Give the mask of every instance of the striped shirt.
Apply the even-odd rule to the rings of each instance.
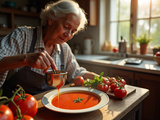
[[[31,45],[33,34],[33,27],[23,26],[25,27],[20,27],[16,29],[6,36],[0,40],[0,61],[3,57],[8,56],[12,56],[16,55],[25,54],[29,51]],[[62,45],[64,57],[64,70],[68,72],[67,79],[68,82],[73,82],[73,78],[74,78],[77,76],[82,76],[86,73],[89,72],[84,68],[79,66],[68,44],[67,43],[63,43]],[[42,27],[40,26],[38,27],[37,28],[37,36],[36,43],[34,48],[34,52],[39,52],[45,49],[44,44],[42,37]],[[57,44],[51,56],[54,60],[58,70],[60,70],[61,64],[61,59],[60,55],[61,51],[60,46],[61,45]],[[16,72],[22,68],[16,68],[14,69],[9,71],[3,72],[5,73],[0,73],[0,87],[3,85],[4,81],[10,77]],[[44,76],[43,71],[44,70],[33,68],[32,68],[30,69]]]

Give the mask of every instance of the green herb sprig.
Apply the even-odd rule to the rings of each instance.
[[[94,79],[93,80],[87,79],[85,82],[84,80],[84,85],[88,87],[96,88],[98,84],[102,83],[103,79],[102,77],[103,77],[104,72],[101,72],[100,76],[98,77],[99,76],[94,76]]]
[[[73,101],[74,103],[81,102],[82,102],[83,99],[84,101],[84,98],[80,98],[78,97],[77,99]]]

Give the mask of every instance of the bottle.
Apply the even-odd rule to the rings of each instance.
[[[124,37],[124,40],[122,35],[121,37],[121,41],[119,43],[119,53],[126,53],[127,51],[126,43],[126,39]]]
[[[104,43],[101,49],[103,51],[107,51],[107,42],[105,40]]]
[[[112,46],[110,40],[107,47],[108,49],[108,51],[112,51]]]

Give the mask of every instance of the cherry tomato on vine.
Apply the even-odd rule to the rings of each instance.
[[[25,93],[25,95],[21,95],[21,97],[18,95],[17,94],[14,98],[14,101],[17,105],[17,107],[18,105],[21,111],[21,114],[24,115],[24,114],[26,115],[30,115],[28,116],[34,117],[36,115],[38,108],[38,103],[34,96],[33,96],[29,94]],[[9,105],[10,109],[12,110],[14,115],[16,116],[16,110],[17,110],[14,104],[10,102]]]
[[[73,83],[77,86],[82,86],[84,83],[84,78],[81,76],[76,76],[78,77],[74,78]]]
[[[18,118],[17,116],[13,119],[16,120],[18,119],[19,120],[34,120],[34,118],[32,118],[32,117],[28,115],[24,115],[23,118]]]
[[[106,78],[103,78],[102,83],[107,84],[109,86],[110,85],[110,81]]]
[[[115,82],[117,81],[115,77],[110,77],[108,80],[110,81],[110,85]]]
[[[126,81],[122,78],[119,78],[118,80],[117,78],[117,81],[122,83],[123,87],[124,86],[126,85]]]
[[[114,90],[114,95],[118,98],[124,98],[127,94],[127,92],[125,88],[119,88],[119,87]]]
[[[105,92],[107,92],[109,88],[108,85],[104,84],[98,84],[97,87],[98,90]]]
[[[9,107],[5,105],[1,105],[0,108],[0,120],[13,120],[14,116],[13,113]]]
[[[119,87],[118,84],[118,82],[115,82],[111,84],[110,87],[110,88],[113,93],[115,89]]]

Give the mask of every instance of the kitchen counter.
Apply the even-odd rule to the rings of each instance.
[[[142,63],[138,65],[126,64],[126,62],[127,58],[122,59],[113,61],[102,60],[104,59],[108,57],[109,56],[99,55],[75,55],[76,58],[78,62],[88,63],[92,63],[92,64],[105,66],[107,67],[118,68],[126,70],[130,70],[140,72],[150,73],[159,75],[160,71],[160,65],[158,65],[156,61],[148,60],[143,60],[143,62]]]
[[[134,65],[126,64],[126,58],[113,61],[109,61],[103,60],[101,59],[105,59],[109,56],[99,55],[76,55],[77,60],[81,66],[85,67],[88,70],[96,73],[99,74],[102,72],[104,72],[104,76],[111,76],[115,77],[119,76],[125,79],[127,83],[127,84],[140,87],[149,89],[150,93],[150,94],[143,102],[143,104],[142,109],[143,109],[142,113],[143,119],[149,120],[154,119],[154,120],[159,119],[160,115],[159,114],[160,112],[159,105],[156,104],[159,103],[160,97],[157,96],[160,84],[160,67],[157,63],[156,61],[150,60],[146,60],[144,59],[142,63],[138,65]],[[153,104],[148,104],[151,103]]]
[[[105,106],[98,110],[91,112],[76,114],[68,114],[55,112],[44,107],[41,101],[42,97],[49,91],[47,91],[33,96],[37,99],[38,103],[38,111],[35,117],[33,118],[36,120],[54,120],[52,119],[59,120],[118,120],[123,119],[121,120],[131,119],[133,116],[133,119],[142,119],[141,117],[142,107],[142,102],[149,94],[149,90],[147,89],[142,88],[128,85],[126,85],[126,86],[136,90],[136,91],[131,94],[122,100],[117,99],[109,98],[109,103]],[[70,87],[70,84],[68,84],[63,87]],[[58,90],[57,91],[58,93]]]

